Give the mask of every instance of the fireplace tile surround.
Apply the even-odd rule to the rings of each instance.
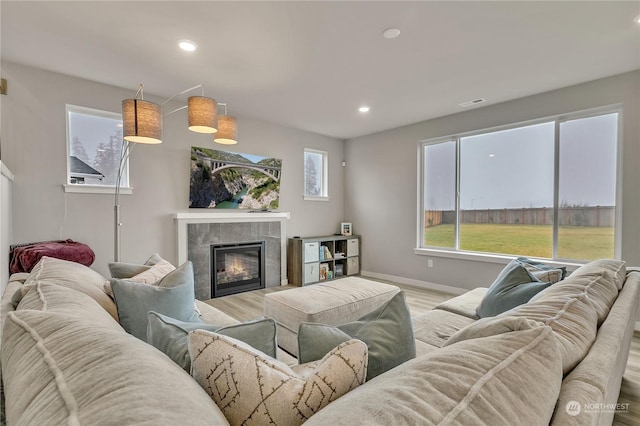
[[[211,244],[241,243],[246,242],[265,241],[265,287],[273,287],[286,284],[286,221],[289,217],[289,213],[275,212],[269,212],[247,213],[243,212],[223,213],[205,213],[179,213],[174,216],[177,225],[178,255],[179,264],[191,259],[194,267],[195,283],[195,297],[200,300],[207,300],[212,297],[211,293],[210,248]]]

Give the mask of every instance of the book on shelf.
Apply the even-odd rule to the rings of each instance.
[[[329,267],[328,263],[321,263],[320,266],[319,272],[320,280],[327,280],[328,278]]]
[[[322,260],[332,260],[333,258],[333,257],[330,250],[327,246],[322,246],[323,249],[321,254]]]

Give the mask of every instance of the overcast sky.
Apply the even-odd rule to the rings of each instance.
[[[461,145],[460,203],[462,209],[485,209],[547,207],[553,207],[554,123],[550,122],[515,129],[462,138]],[[617,113],[609,115],[569,121],[561,124],[560,173],[559,201],[570,205],[609,206],[615,205],[615,178]],[[425,209],[442,210],[455,210],[455,143],[450,143],[428,146],[425,158]]]
[[[108,144],[110,140],[110,136],[115,135],[118,131],[122,131],[122,120],[118,118],[108,118],[87,114],[74,112],[70,112],[71,121],[69,125],[69,141],[72,141],[74,137],[78,137],[83,145],[91,162],[93,162],[97,148],[101,143]]]

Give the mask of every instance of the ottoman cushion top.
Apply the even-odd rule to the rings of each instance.
[[[300,323],[305,322],[321,323],[331,325],[337,325],[356,320],[364,314],[373,310],[389,300],[400,291],[397,286],[386,284],[357,277],[347,277],[338,280],[269,294],[265,295],[264,314],[268,317],[274,318],[281,324],[296,332]]]

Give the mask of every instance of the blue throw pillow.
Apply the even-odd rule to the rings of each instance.
[[[121,326],[129,333],[146,342],[147,332],[147,314],[150,310],[182,321],[193,322],[199,321],[198,316],[194,309],[195,298],[194,293],[194,278],[192,262],[188,261],[175,270],[168,274],[156,285],[143,284],[124,279],[112,279],[111,284]]]
[[[191,360],[188,350],[188,336],[189,332],[199,329],[214,332],[240,340],[271,357],[276,359],[276,325],[274,320],[266,318],[228,326],[223,326],[198,322],[188,322],[180,321],[152,311],[148,313],[147,342],[163,352],[186,371],[190,372]]]
[[[404,293],[399,291],[390,301],[356,321],[338,326],[310,323],[301,323],[298,332],[298,359],[300,364],[317,360],[323,357],[338,345],[352,339],[359,339],[367,345],[369,352],[367,375],[367,381],[394,367],[414,358],[416,354],[415,341],[409,309],[406,304]]]
[[[518,260],[513,260],[502,270],[487,292],[484,298],[476,310],[476,314],[481,318],[494,316],[527,302],[535,295],[539,292],[550,286],[552,282],[543,282],[539,280],[529,272],[525,266]]]

